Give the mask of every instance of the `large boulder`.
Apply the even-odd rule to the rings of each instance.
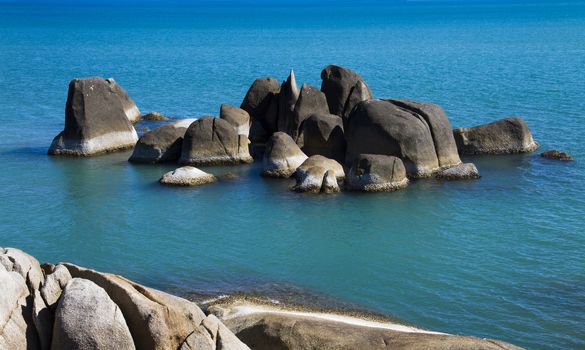
[[[241,340],[251,348],[257,350],[302,350],[306,349],[335,350],[341,349],[400,350],[424,349],[477,350],[520,350],[516,346],[496,340],[436,333],[419,330],[405,331],[365,326],[323,318],[284,312],[259,312],[255,313],[245,313],[233,316],[224,320],[225,325]]]
[[[287,127],[284,131],[291,135],[294,140],[297,141],[302,123],[310,116],[316,113],[323,114],[329,114],[329,109],[325,95],[315,87],[311,86],[307,84],[303,84],[300,91],[298,99],[294,108],[293,118],[286,123]]]
[[[296,185],[292,187],[292,191],[301,192],[317,193],[321,192],[324,177],[328,170],[320,166],[312,166],[307,168],[306,168],[301,171],[297,171],[295,175],[296,179]]]
[[[312,115],[305,120],[302,125],[302,130],[300,139],[302,139],[302,149],[308,156],[319,155],[334,159],[341,163],[345,162],[346,143],[343,126],[342,118],[332,114],[317,113]]]
[[[291,70],[289,76],[286,81],[282,83],[278,97],[278,111],[277,130],[291,134],[290,131],[293,127],[294,114],[294,110],[299,97],[300,93],[293,70]]]
[[[126,116],[131,123],[137,123],[141,118],[141,112],[125,90],[118,84],[117,84],[113,78],[105,79],[114,86],[113,90],[120,100]]]
[[[52,343],[51,350],[98,349],[135,349],[133,340],[123,315],[119,308],[110,298],[104,289],[89,280],[77,278],[73,278],[68,283],[59,301],[55,314]]]
[[[200,185],[214,182],[217,180],[215,176],[211,174],[206,173],[201,170],[191,166],[184,166],[164,174],[159,181],[160,183],[165,185],[184,186],[196,186]]]
[[[251,120],[250,140],[253,142],[265,142],[271,134],[277,130],[278,108],[278,95],[280,91],[280,84],[276,78],[257,78],[249,89],[240,107],[242,109],[249,113]]]
[[[177,122],[163,125],[155,129],[145,133],[138,141],[135,146],[129,161],[136,163],[148,163],[175,162],[179,159],[182,149],[183,138],[190,124],[197,119],[185,119]]]
[[[344,109],[342,116],[344,121],[346,121],[354,107],[360,102],[369,100],[374,98],[369,88],[365,82],[359,79],[352,88],[345,104]]]
[[[326,96],[330,112],[330,113],[342,116],[348,102],[348,98],[356,87],[364,91],[357,91],[352,97],[352,102],[348,103],[348,108],[352,107],[358,97],[362,96],[371,98],[372,95],[367,86],[359,74],[348,69],[335,65],[329,65],[321,72],[322,83],[321,90]],[[361,81],[364,84],[357,84]]]
[[[120,309],[125,319],[137,349],[155,349],[159,350],[179,348],[201,323],[205,317],[203,313],[195,304],[183,299],[149,288],[137,284],[120,276],[104,273],[82,268],[71,264],[65,264],[74,278],[83,278],[93,282],[105,290],[113,301]]]
[[[32,319],[32,298],[26,280],[19,272],[7,267],[3,262],[0,266],[0,349],[23,350],[40,348],[40,344],[38,338]]]
[[[93,78],[71,80],[66,106],[64,130],[55,137],[49,149],[49,155],[64,155],[87,156],[129,148],[133,146],[139,138],[126,113],[129,111],[127,101],[120,97],[121,89],[113,79]]]
[[[236,130],[239,135],[244,135],[248,137],[250,129],[250,114],[243,109],[226,104],[222,104],[220,107],[220,113],[219,117],[229,122]]]
[[[468,128],[458,128],[453,130],[454,137],[460,154],[501,154],[522,153],[531,152],[538,148],[538,144],[533,139],[532,134],[528,126],[524,120],[519,118],[510,117],[487,124]]]
[[[227,121],[222,119],[211,117],[204,117],[193,122],[187,130],[184,136],[181,156],[179,160],[180,164],[197,165],[211,165],[234,164],[247,163],[252,162],[248,147],[249,141],[245,135],[239,135],[231,124]]]
[[[406,175],[406,171],[402,161],[397,157],[373,154],[362,154],[357,157],[352,164],[349,172],[346,178],[347,187],[352,190],[368,192],[384,192],[397,190],[405,187],[409,184]]]
[[[287,178],[294,174],[297,168],[308,158],[289,135],[283,132],[276,132],[271,136],[266,145],[266,150],[264,154],[262,175],[269,177],[280,177]]]
[[[461,163],[449,121],[444,112],[439,106],[430,103],[396,100],[367,100],[359,103],[352,111],[349,117],[345,131],[347,142],[346,163],[351,163],[361,154],[379,154],[399,157],[403,162],[409,177],[428,177],[442,168],[446,168]]]
[[[314,155],[307,158],[297,169],[296,173],[299,174],[303,172],[312,167],[318,166],[323,168],[327,170],[331,170],[339,181],[345,179],[345,172],[343,166],[335,160],[319,155]]]

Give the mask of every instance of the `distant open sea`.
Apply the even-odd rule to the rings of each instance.
[[[47,262],[68,261],[104,271],[114,272],[156,288],[215,294],[241,291],[277,295],[304,294],[307,300],[328,299],[389,315],[437,331],[501,339],[532,349],[585,349],[585,4],[439,5],[414,3],[410,5],[353,7],[133,7],[0,6],[0,246],[18,247]],[[476,125],[511,115],[524,116],[542,150],[557,148],[571,153],[578,161],[567,163],[544,160],[535,154],[470,158],[484,175],[480,180],[459,182],[417,181],[405,190],[389,194],[313,196],[291,193],[288,180],[272,181],[259,177],[260,165],[205,169],[216,174],[231,171],[240,175],[239,180],[189,189],[162,188],[156,180],[173,165],[138,166],[127,163],[129,152],[84,159],[53,158],[45,155],[52,138],[63,128],[68,83],[71,78],[93,76],[113,77],[126,89],[143,112],[156,111],[182,118],[218,113],[220,103],[240,104],[253,79],[269,75],[283,80],[293,67],[298,81],[320,86],[320,71],[331,62],[359,71],[377,97],[432,101],[444,107],[454,127]]]

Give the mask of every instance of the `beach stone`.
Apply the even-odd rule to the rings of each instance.
[[[65,264],[74,278],[82,278],[90,280],[105,290],[114,303],[120,308],[125,319],[137,349],[146,350],[154,349],[162,350],[179,348],[192,333],[199,327],[206,316],[195,304],[184,299],[142,286],[120,276],[95,271],[79,267],[72,264]]]
[[[244,135],[248,137],[250,130],[250,114],[243,109],[226,104],[222,104],[220,108],[220,118],[225,120],[232,124],[236,131],[240,135]]]
[[[150,112],[142,116],[141,120],[152,121],[165,121],[170,119],[171,118],[167,117],[161,113],[157,112]]]
[[[181,155],[183,139],[189,125],[197,119],[185,119],[174,123],[166,124],[144,134],[138,141],[135,146],[129,161],[135,163],[149,163],[176,162]]]
[[[474,179],[478,179],[481,177],[479,171],[473,163],[463,163],[456,166],[442,170],[435,177],[439,179],[453,180]]]
[[[48,151],[50,155],[62,155],[87,156],[124,149],[131,148],[139,138],[126,113],[133,114],[132,108],[128,107],[128,102],[119,96],[123,95],[121,88],[113,79],[92,78],[75,79],[70,82],[65,114],[65,129],[55,137]]]
[[[266,148],[263,159],[263,166],[262,175],[268,177],[278,177],[287,178],[294,174],[296,170],[308,157],[303,153],[299,147],[289,135],[283,132],[276,132],[271,136],[266,145]]]
[[[266,78],[260,78],[256,79],[247,92],[240,108],[249,113],[251,121],[251,128],[249,137],[252,142],[265,142],[271,134],[277,130],[278,108],[278,95],[280,91],[280,82],[275,78],[268,77]]]
[[[104,289],[87,279],[73,278],[67,284],[59,301],[55,314],[55,321],[53,331],[52,350],[99,349],[135,349],[133,340],[123,315],[119,308],[110,298]]]
[[[348,117],[355,106],[360,102],[369,100],[374,98],[369,88],[366,83],[362,80],[358,80],[352,88],[345,104],[344,109],[342,116],[344,121],[347,121]]]
[[[404,188],[408,185],[408,180],[406,176],[406,171],[402,161],[398,157],[373,154],[362,154],[356,158],[352,164],[348,175],[346,179],[347,187],[352,190],[368,192],[381,192],[392,191]]]
[[[202,324],[209,333],[212,339],[217,346],[217,350],[225,349],[236,350],[242,350],[249,349],[247,345],[242,342],[224,325],[221,322],[214,314],[210,314],[203,320]]]
[[[161,184],[169,185],[182,186],[196,186],[204,184],[211,183],[217,181],[216,177],[201,170],[191,166],[183,166],[172,171],[165,173],[159,180]]]
[[[253,161],[248,148],[249,141],[245,135],[238,135],[233,126],[227,121],[222,119],[211,117],[203,117],[192,123],[187,130],[184,136],[181,156],[179,160],[180,164],[193,165],[219,165],[249,163]]]
[[[334,159],[341,163],[345,162],[346,143],[344,133],[342,118],[336,115],[330,114],[318,113],[310,116],[303,122],[301,135],[303,152],[309,156],[316,155],[321,155],[325,157]]]
[[[20,350],[35,349],[40,348],[40,344],[32,318],[32,306],[33,302],[26,279],[19,272],[5,267],[4,262],[0,266],[0,285],[1,289],[0,298],[0,349]]]
[[[293,118],[286,123],[287,127],[284,131],[291,135],[294,140],[297,141],[302,123],[310,116],[316,113],[329,114],[329,109],[325,95],[315,87],[311,86],[307,84],[303,84],[300,91],[298,99],[294,108]]]
[[[441,108],[435,104],[400,100],[369,100],[358,103],[348,118],[345,134],[347,142],[346,163],[351,163],[361,154],[379,154],[399,157],[403,162],[409,177],[428,177],[438,170],[461,163],[449,121]]]
[[[330,113],[340,116],[344,114],[345,107],[349,97],[357,83],[363,80],[359,74],[346,68],[335,65],[328,65],[321,73],[322,84],[321,91],[325,94],[329,108]],[[366,92],[362,92],[363,95],[372,97],[372,95],[364,81],[364,86],[359,87],[369,90]],[[355,101],[355,95],[351,99]],[[356,96],[358,93],[356,90]]]
[[[454,137],[460,154],[501,154],[524,153],[531,152],[538,148],[538,144],[534,140],[531,132],[525,121],[520,118],[510,117],[490,123],[469,128],[458,128],[453,130]]]
[[[291,69],[289,76],[285,82],[281,85],[280,92],[278,96],[278,111],[277,130],[287,133],[292,136],[294,136],[292,132],[294,116],[294,110],[300,94],[300,91],[296,82],[294,71]]]
[[[550,150],[544,152],[540,154],[541,157],[549,159],[565,161],[572,161],[574,160],[570,154],[556,150]]]
[[[518,350],[522,348],[496,340],[444,334],[403,332],[389,329],[368,327],[313,317],[279,313],[258,312],[233,317],[224,320],[224,324],[243,342],[251,348],[257,350],[295,350],[312,349],[329,350],[352,349],[387,350],[439,349],[460,350]]]
[[[312,166],[307,168],[302,171],[297,170],[296,175],[296,185],[291,189],[297,192],[302,192],[317,193],[321,192],[323,181],[324,175],[329,170],[320,166]]]
[[[343,166],[335,160],[327,158],[323,156],[319,155],[314,155],[309,157],[298,167],[296,172],[299,174],[314,166],[318,166],[333,172],[337,179],[342,180],[345,178],[345,172]]]
[[[321,192],[326,193],[335,193],[340,192],[340,188],[338,182],[335,172],[331,170],[327,170],[323,178],[322,189],[321,187]]]

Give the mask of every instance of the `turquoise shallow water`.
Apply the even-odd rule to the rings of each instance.
[[[292,290],[330,298],[394,316],[436,331],[498,338],[533,349],[585,348],[585,179],[584,113],[585,101],[585,4],[438,6],[426,4],[388,7],[200,8],[42,7],[0,6],[0,246],[18,246],[46,262],[64,260],[120,274],[161,289],[212,292]],[[113,76],[130,94],[143,111],[155,110],[183,118],[218,113],[219,103],[239,104],[251,82],[262,75],[285,79],[288,69],[294,67],[298,80],[320,86],[319,71],[331,62],[360,71],[377,97],[407,98],[437,102],[445,108],[454,126],[470,126],[510,115],[524,116],[543,149],[558,148],[572,153],[578,161],[568,164],[544,160],[534,155],[470,158],[484,175],[480,181],[448,183],[431,180],[414,182],[407,190],[390,194],[363,195],[303,196],[288,191],[289,182],[260,179],[258,165],[208,169],[219,174],[230,170],[241,175],[239,180],[192,189],[164,189],[155,182],[171,166],[134,166],[127,163],[128,152],[87,159],[50,158],[45,154],[53,136],[62,129],[67,86],[71,77]]]

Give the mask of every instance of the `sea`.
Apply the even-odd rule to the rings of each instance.
[[[500,339],[530,349],[584,349],[585,341],[585,3],[581,2],[475,2],[471,1],[327,5],[214,4],[181,6],[149,6],[0,5],[0,246],[21,248],[44,262],[65,261],[121,275],[149,286],[178,294],[213,295],[254,292],[284,303],[290,298],[307,303],[340,305],[386,315],[433,331]],[[260,162],[243,166],[203,168],[217,175],[234,172],[238,178],[195,188],[167,188],[158,184],[159,177],[177,165],[134,165],[127,162],[130,151],[88,158],[51,157],[46,154],[53,137],[63,129],[68,82],[75,77],[112,77],[127,90],[142,112],[156,111],[179,119],[218,114],[221,103],[239,106],[249,86],[258,76],[285,79],[292,68],[299,82],[320,87],[320,71],[331,63],[359,71],[377,98],[403,98],[436,103],[444,108],[453,127],[469,127],[509,116],[524,117],[541,149],[529,155],[463,157],[463,161],[475,163],[483,177],[477,181],[447,182],[430,179],[413,181],[407,189],[392,193],[368,194],[343,192],[335,195],[309,195],[290,192],[291,180],[262,179]],[[542,159],[538,152],[555,148],[573,154],[574,163]],[[155,123],[141,122],[139,132],[156,127]]]

